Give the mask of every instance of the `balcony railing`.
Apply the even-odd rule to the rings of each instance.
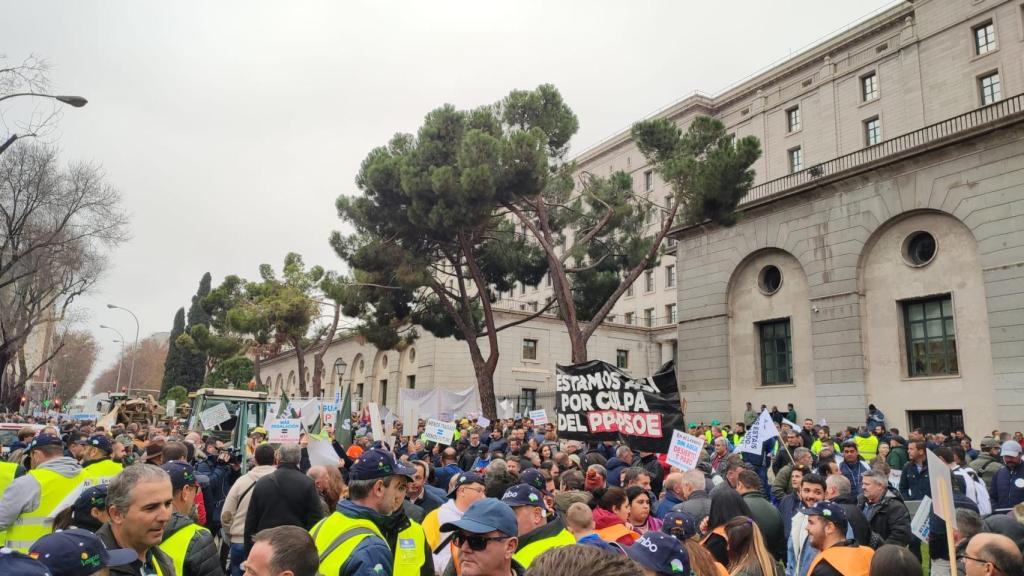
[[[822,178],[836,175],[861,167],[890,156],[899,155],[939,142],[964,132],[975,130],[989,124],[1024,112],[1024,94],[1020,94],[879,143],[787,175],[752,187],[739,205],[747,204],[769,198],[790,190],[810,184]]]

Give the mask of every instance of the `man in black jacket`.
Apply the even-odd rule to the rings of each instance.
[[[245,556],[247,557],[253,543],[252,537],[258,532],[267,528],[286,525],[300,526],[307,530],[311,529],[323,516],[323,508],[313,480],[299,470],[301,451],[297,444],[283,444],[278,450],[276,471],[258,480],[254,487],[246,517],[244,530]]]
[[[876,549],[883,544],[909,545],[913,537],[910,528],[911,519],[907,508],[897,492],[889,487],[887,477],[879,471],[871,471],[863,474],[862,488],[863,493],[858,500],[858,504],[861,508],[872,530],[872,540],[871,547]]]
[[[838,504],[844,509],[849,527],[847,537],[852,539],[862,546],[869,546],[871,542],[871,528],[865,516],[857,504],[857,500],[852,495],[849,480],[841,474],[834,474],[826,477],[826,500]]]
[[[483,450],[486,454],[487,448],[481,444],[479,431],[474,431],[470,433],[469,444],[461,453],[458,463],[459,467],[464,471],[469,471],[479,455]]]
[[[641,461],[641,465],[649,474],[651,482],[651,491],[656,495],[660,495],[662,490],[664,471],[656,454],[652,452],[648,452],[640,451]]]

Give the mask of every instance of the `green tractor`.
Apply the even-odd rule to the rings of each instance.
[[[242,473],[246,473],[248,460],[246,441],[252,429],[264,424],[269,408],[275,401],[268,399],[268,393],[251,391],[210,388],[202,388],[189,394],[191,404],[189,428],[221,441],[227,446],[232,448],[239,457]]]

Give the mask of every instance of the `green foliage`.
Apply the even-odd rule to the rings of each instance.
[[[750,167],[761,155],[760,142],[751,136],[736,140],[728,134],[720,121],[709,117],[697,117],[684,135],[671,120],[662,118],[643,121],[634,125],[632,132],[640,150],[651,161],[662,178],[670,184],[684,210],[682,220],[691,224],[707,221],[722,225],[734,224],[737,218],[736,207],[753,182],[755,174]]]
[[[244,356],[235,356],[219,362],[207,378],[206,385],[217,388],[230,388],[245,389],[252,378],[254,374],[254,366],[252,360]]]
[[[172,330],[170,334],[168,351],[165,361],[160,395],[165,396],[170,388],[176,385],[187,381],[188,376],[185,353],[178,345],[177,341],[185,332],[185,308],[179,308],[174,317]]]
[[[209,314],[202,307],[201,302],[209,293],[211,289],[211,276],[208,272],[203,275],[196,293],[192,298],[187,317],[187,323],[183,335],[175,340],[181,350],[183,370],[182,381],[175,383],[184,385],[189,391],[194,391],[200,387],[206,376],[207,358],[201,349],[195,344],[195,338],[189,338],[195,329],[200,326],[209,327]]]
[[[189,390],[185,387],[181,385],[176,385],[169,388],[164,394],[161,399],[161,403],[166,403],[167,400],[175,400],[177,407],[187,403]]]

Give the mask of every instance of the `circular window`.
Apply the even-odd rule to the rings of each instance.
[[[408,358],[410,363],[415,362],[416,358],[416,353],[415,348],[411,348],[409,349]]]
[[[388,362],[388,358],[385,354],[381,359],[381,364],[382,368],[387,368]]]
[[[771,295],[777,292],[780,288],[782,284],[782,275],[780,269],[773,265],[768,265],[761,269],[758,278],[758,287],[765,295]]]
[[[930,233],[923,231],[918,231],[909,235],[904,242],[903,251],[903,255],[905,260],[909,265],[917,267],[926,265],[932,261],[936,253],[937,247],[935,239]]]

